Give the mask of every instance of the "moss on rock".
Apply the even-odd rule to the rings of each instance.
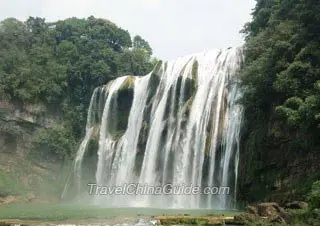
[[[193,80],[194,80],[197,85],[198,79],[198,72],[199,64],[197,60],[195,60],[192,67],[192,72],[191,72]]]
[[[129,76],[128,76],[121,86],[120,85],[119,91],[128,89],[132,89],[134,88],[134,84],[136,77],[131,75]]]
[[[124,135],[124,134],[126,130],[116,130],[114,131],[110,134],[114,137],[112,138],[119,139]]]
[[[134,95],[134,82],[136,78],[136,77],[132,76],[128,76],[127,78],[117,91],[112,97],[112,100],[110,112],[110,118],[112,118],[112,120],[108,122],[108,130],[112,136],[116,139],[120,138],[125,132],[127,128],[129,116],[133,101]]]
[[[160,221],[161,225],[223,225],[237,223],[234,221],[234,217],[221,216],[217,215],[209,216],[195,216],[180,215],[176,216],[160,216],[155,218]],[[243,223],[241,222],[236,222],[241,224],[236,225],[243,225]]]
[[[160,75],[159,74],[160,70],[163,63],[161,60],[159,61],[158,62],[154,68],[152,72],[152,74]]]
[[[195,95],[197,88],[197,84],[195,80],[194,79],[186,78],[185,82],[184,93],[184,99],[183,101],[185,102]]]

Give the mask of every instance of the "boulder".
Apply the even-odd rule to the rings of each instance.
[[[277,215],[278,211],[277,211],[276,207],[278,207],[280,206],[276,203],[272,203],[273,202],[269,203],[262,203],[258,204],[257,208],[258,212],[258,215],[264,217],[269,217]]]
[[[257,207],[248,205],[246,208],[247,212],[251,214],[258,215],[258,212]]]
[[[269,222],[276,223],[290,223],[291,221],[291,216],[281,207],[276,203],[271,202],[269,203],[262,203],[258,204],[257,208],[258,210],[258,215],[262,217],[267,218]]]
[[[274,206],[278,213],[278,216],[282,218],[286,223],[291,223],[291,219],[292,221],[290,214],[285,211],[282,207],[278,206]]]
[[[292,201],[294,202],[287,203],[285,206],[286,209],[308,209],[308,203],[301,201]]]

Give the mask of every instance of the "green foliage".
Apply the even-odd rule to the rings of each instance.
[[[49,130],[44,130],[36,143],[43,146],[47,144],[51,154],[64,156],[62,152],[67,155],[76,147],[75,142],[83,135],[87,111],[93,90],[98,86],[105,84],[113,78],[127,74],[136,75],[144,75],[151,71],[157,61],[156,57],[151,59],[152,51],[149,43],[139,36],[135,36],[132,41],[129,32],[109,21],[92,17],[85,19],[71,18],[51,23],[46,22],[44,18],[29,17],[25,23],[11,17],[0,22],[0,98],[22,103],[38,103],[45,104],[49,109],[62,115],[63,126],[57,126]],[[63,134],[70,142],[54,134],[55,132]],[[60,144],[54,144],[50,142],[57,142]]]
[[[150,62],[152,66],[152,68],[155,68],[158,64],[160,61],[158,58],[154,57],[152,58],[151,58]]]
[[[136,49],[141,49],[145,51],[146,53],[146,57],[151,57],[152,53],[152,49],[147,41],[146,41],[140,36],[138,35],[133,38],[133,48]]]
[[[147,52],[143,49],[135,49],[135,48],[131,50],[128,49],[124,50],[122,54],[120,56],[120,61],[123,62],[122,66],[121,70],[120,68],[122,74],[131,74],[137,76],[145,75],[146,74],[151,71],[154,65],[155,61],[155,60],[151,61],[149,56]]]
[[[248,130],[254,130],[256,124],[268,124],[274,119],[279,120],[282,124],[283,135],[288,130],[297,137],[303,136],[302,140],[307,139],[308,143],[318,144],[320,140],[320,114],[320,88],[319,84],[320,74],[320,42],[319,38],[320,6],[320,2],[312,0],[295,2],[291,0],[277,1],[279,0],[258,0],[255,8],[253,12],[253,19],[250,23],[246,24],[242,32],[246,34],[245,52],[246,60],[242,72],[242,80],[246,89],[243,100],[246,110],[246,115],[248,123]]]
[[[138,35],[133,38],[133,48],[131,49],[125,49],[120,57],[120,60],[125,63],[122,66],[121,71],[123,74],[144,75],[150,72],[157,63],[159,61],[155,58],[151,59],[152,51],[152,50],[148,42],[144,40],[141,36]]]
[[[320,180],[315,182],[314,182],[312,186],[311,191],[308,197],[309,204],[311,209],[320,208]]]
[[[32,154],[36,154],[41,157],[50,159],[51,157],[55,160],[59,159],[62,160],[72,156],[76,142],[73,136],[71,131],[68,131],[64,125],[56,124],[52,128],[46,129],[42,129],[38,131],[32,143],[32,147],[33,149]]]

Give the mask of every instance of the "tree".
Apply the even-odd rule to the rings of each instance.
[[[153,69],[150,60],[152,50],[148,43],[138,35],[135,39],[135,47],[131,49],[132,41],[129,32],[119,27],[110,21],[92,17],[85,19],[71,18],[51,23],[47,23],[44,18],[34,17],[29,17],[25,23],[13,18],[9,18],[0,22],[0,97],[14,102],[27,103],[41,103],[56,111],[62,112],[63,116],[62,124],[53,128],[53,132],[47,131],[49,135],[41,140],[41,144],[47,143],[53,153],[60,155],[64,148],[70,154],[69,144],[60,137],[52,136],[52,133],[60,131],[72,140],[77,140],[81,138],[84,132],[87,111],[93,90],[97,87],[105,84],[112,79],[126,74],[145,75]],[[59,147],[52,142],[62,142]],[[62,127],[66,128],[62,131]]]
[[[147,59],[151,59],[150,58],[152,54],[152,50],[148,42],[144,40],[141,36],[138,35],[133,38],[133,49],[136,50],[143,50],[146,54]]]
[[[308,195],[308,199],[310,203],[310,207],[311,209],[320,208],[320,180],[319,180],[315,182],[314,182],[312,186],[310,194]]]
[[[320,141],[319,130],[320,118],[318,117],[320,110],[320,97],[319,92],[316,88],[320,77],[320,41],[319,43],[320,2],[311,0],[297,2],[292,0],[276,1],[278,0],[258,0],[253,13],[253,20],[245,26],[243,31],[246,35],[245,54],[246,61],[242,73],[242,80],[247,89],[244,95],[243,101],[246,108],[246,114],[252,126],[273,120],[280,120],[283,125],[283,134],[287,130],[296,135],[306,137],[306,141],[312,146]]]

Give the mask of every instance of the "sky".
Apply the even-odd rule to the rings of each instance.
[[[107,19],[115,23],[120,27],[129,31],[132,36],[138,34],[148,41],[153,50],[154,56],[163,60],[172,60],[178,57],[211,49],[242,46],[243,42],[243,37],[239,32],[245,23],[251,20],[251,12],[255,4],[255,0],[0,0],[0,20],[10,17],[14,17],[20,20],[24,21],[30,16],[36,16],[45,18],[49,22],[72,17],[85,18],[92,16]]]

